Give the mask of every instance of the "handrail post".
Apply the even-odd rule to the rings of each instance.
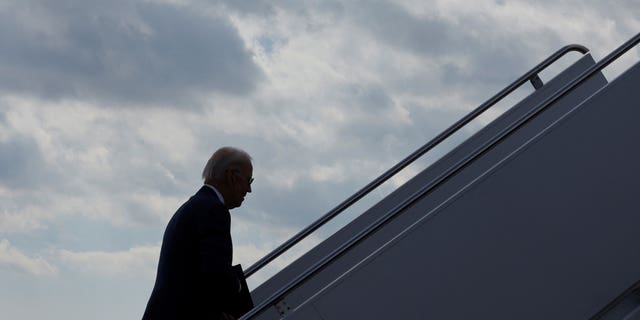
[[[543,81],[541,79],[538,74],[535,74],[529,78],[530,83],[531,83],[535,90],[537,90],[543,87],[544,85]]]

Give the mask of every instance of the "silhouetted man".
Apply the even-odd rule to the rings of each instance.
[[[247,193],[251,193],[252,174],[253,170],[250,156],[242,150],[231,147],[225,147],[216,151],[208,161],[203,171],[204,186],[178,209],[169,222],[164,234],[155,284],[142,320],[171,319],[187,320],[194,319],[225,319],[234,314],[238,317],[237,304],[244,302],[240,300],[249,296],[242,274],[232,267],[232,245],[230,233],[230,215],[228,210],[241,205]]]

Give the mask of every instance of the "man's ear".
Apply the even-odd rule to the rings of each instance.
[[[233,182],[234,176],[234,174],[232,169],[228,168],[226,169],[225,170],[225,181],[227,185],[228,186],[232,186],[234,181]]]

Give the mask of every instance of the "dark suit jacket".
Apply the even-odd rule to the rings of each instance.
[[[232,268],[232,245],[230,233],[230,214],[217,197],[214,191],[204,185],[200,190],[178,209],[168,224],[164,234],[155,284],[142,320],[171,319],[218,319],[237,298],[240,287],[240,280]]]

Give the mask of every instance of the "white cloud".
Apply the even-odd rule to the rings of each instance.
[[[187,113],[173,110],[168,110],[160,112],[148,111],[143,113],[129,114],[129,119],[136,119],[135,124],[131,123],[130,127],[136,130],[137,135],[132,132],[130,134],[139,137],[144,143],[152,147],[154,151],[177,162],[185,162],[188,157],[193,154],[196,142],[191,124],[193,121]]]
[[[71,270],[93,275],[106,276],[124,276],[131,277],[142,276],[147,278],[155,276],[158,259],[159,258],[160,246],[137,246],[124,251],[115,251],[111,252],[99,251],[88,251],[78,252],[67,250],[59,250],[57,256],[61,263],[63,265]]]
[[[114,225],[123,226],[144,223],[164,223],[167,215],[174,211],[179,201],[172,193],[185,184],[185,177],[176,168],[190,163],[195,158],[191,156],[194,138],[185,127],[170,120],[178,117],[174,114],[164,114],[160,111],[146,113],[139,110],[110,112],[95,105],[64,101],[55,102],[19,97],[6,97],[2,102],[7,104],[0,122],[4,138],[0,143],[0,164],[0,199],[0,228],[12,231],[45,228],[50,220],[75,215],[95,220],[107,221]],[[196,184],[200,181],[196,177],[191,184]]]
[[[44,217],[39,214],[31,212],[8,212],[7,210],[0,212],[0,234],[19,233],[27,233],[47,228],[46,227],[45,221],[49,221],[52,217],[49,215]],[[37,209],[36,207],[31,209]]]
[[[46,199],[46,195],[30,191],[13,190],[0,184],[0,234],[33,234],[40,230],[47,229],[48,223],[60,217],[47,208],[43,208],[41,200]],[[37,194],[38,201],[26,201],[22,202],[21,199],[31,198]]]
[[[342,181],[345,177],[345,173],[343,169],[337,166],[331,166],[318,165],[310,167],[310,172],[311,178],[315,181],[321,182],[334,181]]]
[[[139,192],[131,194],[127,197],[137,208],[141,208],[136,213],[132,212],[126,212],[125,217],[131,223],[131,217],[135,217],[140,222],[150,221],[158,223],[162,225],[166,224],[172,215],[186,199],[164,195],[156,193]],[[126,223],[126,220],[122,222]]]
[[[30,257],[23,253],[18,249],[11,246],[10,242],[6,239],[2,239],[0,242],[0,268],[12,270],[38,276],[45,275],[45,276],[57,274],[57,268],[41,257]]]

